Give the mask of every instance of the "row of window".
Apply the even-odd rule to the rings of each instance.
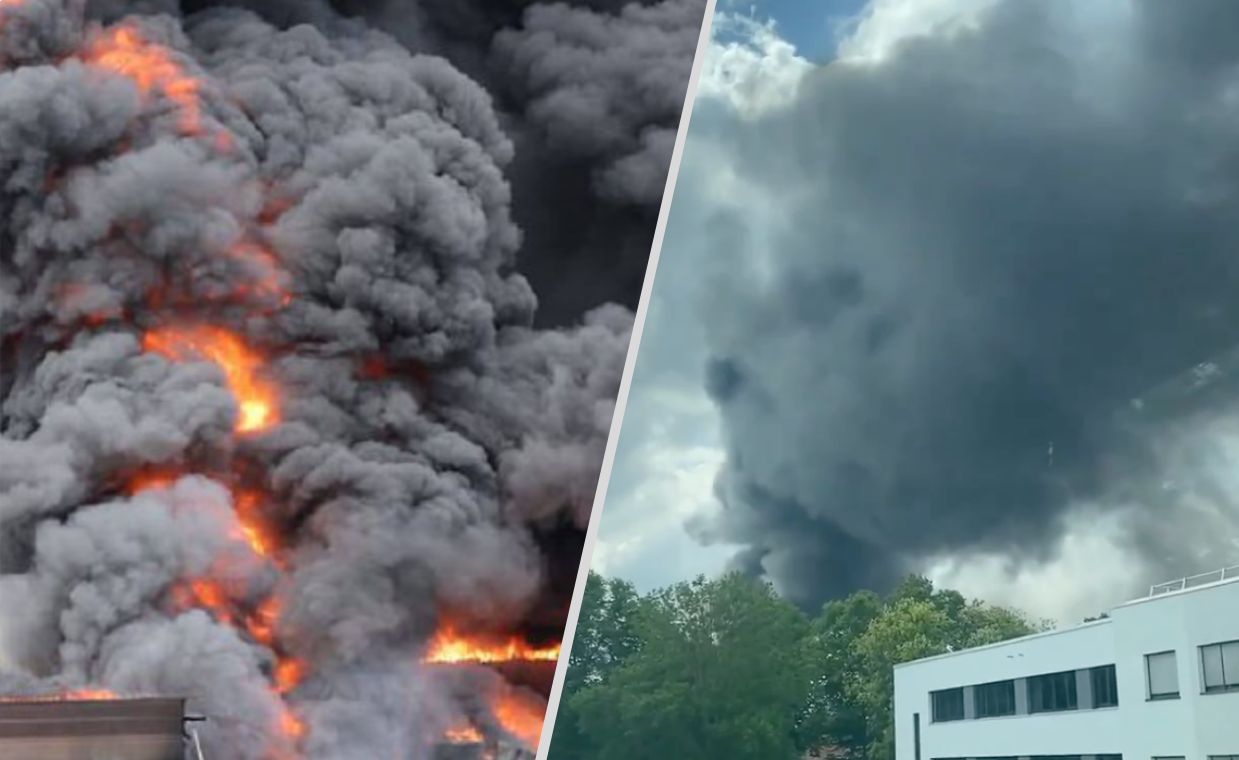
[[[1079,709],[1079,700],[1076,670],[1033,676],[1025,680],[1028,713],[1044,713]],[[1016,680],[1005,680],[973,686],[974,717],[982,718],[1016,715]],[[1091,708],[1113,707],[1118,705],[1116,674],[1114,664],[1090,668],[1088,674],[1092,695]],[[932,722],[944,722],[961,720],[966,717],[965,700],[965,686],[931,692]]]
[[[1071,670],[1025,678],[1027,713],[1046,713],[1080,709],[1076,671]],[[1202,693],[1211,694],[1239,690],[1239,640],[1199,646],[1202,687]],[[1005,680],[973,686],[974,713],[972,717],[983,718],[1015,715],[1017,711],[1016,680]],[[1175,650],[1145,655],[1147,691],[1149,699],[1174,699],[1180,696],[1177,661]],[[1116,707],[1119,703],[1115,665],[1107,665],[1088,669],[1088,675],[1092,696],[1090,708]],[[965,686],[931,692],[932,722],[946,722],[966,719]]]
[[[1208,694],[1239,690],[1239,641],[1229,641],[1199,647],[1203,693]],[[1179,697],[1178,671],[1175,651],[1169,651],[1146,655],[1146,673],[1149,699],[1171,699]]]

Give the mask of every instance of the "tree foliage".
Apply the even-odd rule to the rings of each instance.
[[[819,748],[860,760],[893,759],[891,707],[895,664],[1029,634],[1044,627],[1015,611],[968,600],[955,591],[937,589],[926,578],[910,577],[885,598],[866,590],[829,603],[812,619],[778,597],[772,587],[734,574],[713,580],[701,578],[639,597],[629,584],[590,575],[552,748],[552,760],[641,758],[791,760]]]

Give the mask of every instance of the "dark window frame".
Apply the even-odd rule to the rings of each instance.
[[[953,688],[937,690],[930,693],[931,723],[939,723],[954,722],[964,720],[966,716],[964,690],[962,686]],[[956,711],[954,696],[958,693],[958,708]],[[945,704],[949,704],[952,709],[946,710],[941,706]],[[944,702],[948,695],[951,699],[950,703]]]
[[[975,714],[977,719],[1012,716],[1016,714],[1015,679],[1007,679],[973,686],[974,692]],[[991,710],[997,704],[1001,706]],[[1003,687],[1000,693],[998,687]]]
[[[1093,708],[1097,709],[1119,707],[1119,698],[1117,686],[1117,670],[1114,664],[1093,667],[1089,669],[1089,676],[1093,699]],[[1101,692],[1105,691],[1107,699],[1103,702]],[[1105,686],[1099,690],[1099,685]]]
[[[1029,714],[1068,712],[1079,709],[1079,697],[1076,682],[1076,670],[1069,670],[1029,677],[1026,681]],[[1046,702],[1055,703],[1051,706],[1046,706]],[[1062,689],[1060,700],[1059,685]],[[1044,691],[1048,686],[1049,692]]]

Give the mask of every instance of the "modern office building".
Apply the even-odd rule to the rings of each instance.
[[[1239,760],[1239,567],[1152,587],[1148,596],[1119,606],[1102,619],[1074,627],[907,663],[894,668],[896,760],[1113,760]]]

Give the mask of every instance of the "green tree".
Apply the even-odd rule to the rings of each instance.
[[[577,626],[569,657],[569,664],[553,736],[556,760],[581,760],[598,756],[593,738],[581,730],[579,718],[572,697],[591,685],[595,686],[605,683],[609,674],[640,648],[641,640],[636,630],[636,619],[641,601],[634,587],[628,582],[618,579],[607,579],[591,571],[588,576]]]
[[[1046,624],[1033,622],[1014,610],[968,600],[956,591],[936,589],[926,578],[913,577],[902,582],[860,631],[858,622],[842,629],[841,635],[831,642],[836,658],[847,662],[840,680],[833,686],[842,696],[838,713],[841,722],[824,735],[856,756],[873,760],[888,760],[893,757],[893,732],[891,711],[894,666],[901,663],[1027,635],[1046,628]],[[861,592],[844,601],[871,612],[874,598],[867,592]],[[817,623],[824,624],[835,608],[828,604]],[[833,674],[833,666],[818,664],[819,670]],[[864,731],[857,730],[856,715],[863,717]],[[849,640],[846,633],[856,633]]]
[[[771,587],[733,574],[712,581],[701,578],[660,591],[643,600],[636,624],[643,646],[599,684],[588,685],[570,699],[582,730],[594,740],[596,760],[617,760],[631,758],[773,760],[796,757],[795,719],[805,700],[809,678],[806,646],[808,623],[797,609],[778,597]]]
[[[844,599],[828,602],[813,622],[807,647],[813,671],[808,698],[797,720],[797,738],[801,750],[810,750],[827,744],[845,748],[862,748],[868,745],[867,722],[863,707],[852,697],[847,685],[862,678],[860,664],[852,649],[854,643],[882,612],[884,603],[878,595],[870,591],[860,591]]]

